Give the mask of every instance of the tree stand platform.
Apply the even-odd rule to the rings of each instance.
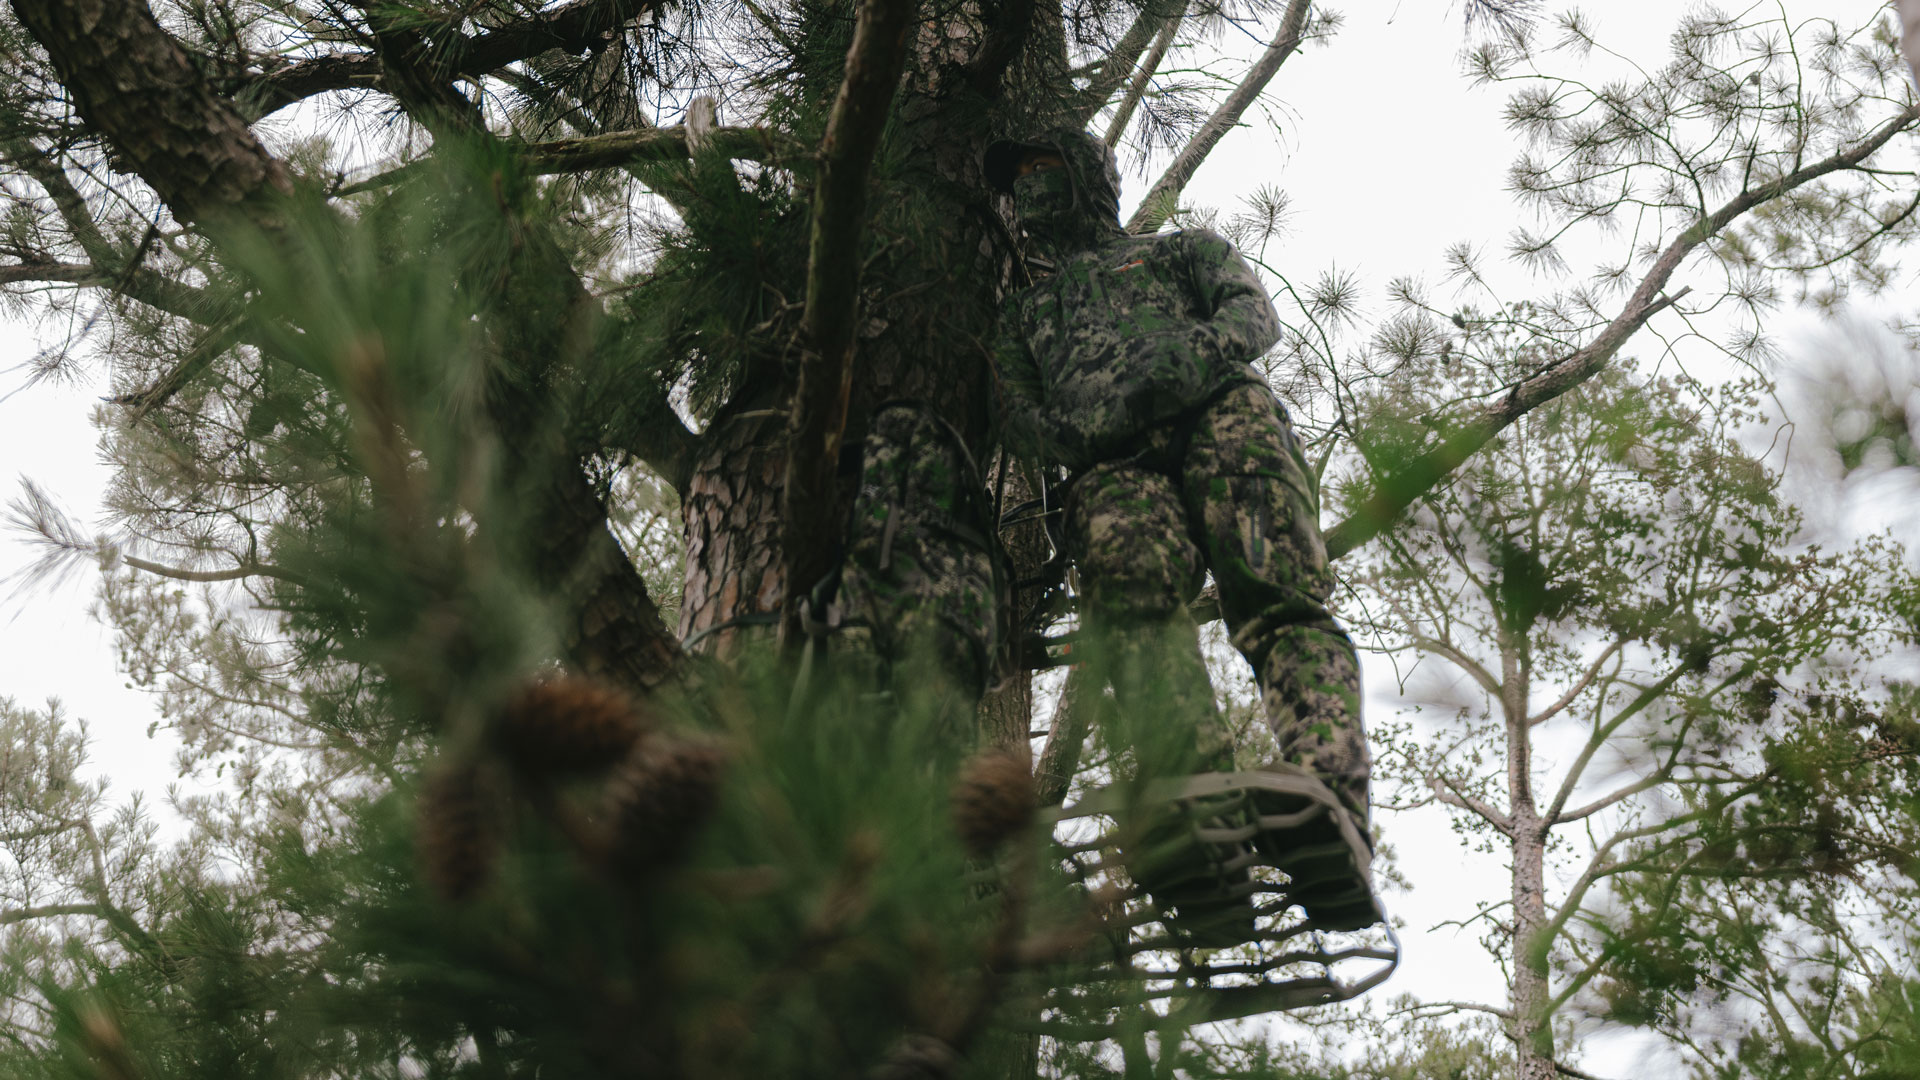
[[[1397,966],[1401,948],[1367,882],[1372,848],[1328,787],[1303,768],[1279,764],[1262,769],[1123,784],[1094,791],[1073,805],[1050,812],[1060,869],[1105,907],[1104,935],[1044,997],[1039,1032],[1066,1041],[1099,1041],[1162,1026],[1222,1021],[1349,1000],[1384,982]]]

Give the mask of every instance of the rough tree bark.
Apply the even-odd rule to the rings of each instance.
[[[145,0],[83,0],[79,3],[15,0],[15,14],[48,53],[81,114],[181,220],[200,223],[216,241],[240,228],[276,230],[282,227],[291,189],[285,167],[263,148],[232,101],[221,95],[181,45],[162,29]],[[680,654],[643,582],[607,528],[605,509],[572,453],[527,451],[531,420],[508,406],[496,410],[502,445],[514,448],[515,486],[530,498],[534,513],[547,525],[532,537],[528,561],[540,585],[561,596],[569,616],[564,632],[570,657],[584,669],[648,690],[677,675]],[[553,328],[522,327],[506,336],[547,347],[553,344]],[[525,372],[542,370],[554,356],[509,354],[507,360]],[[543,287],[578,293],[575,282],[546,282]],[[491,395],[497,403],[512,398],[510,392]]]

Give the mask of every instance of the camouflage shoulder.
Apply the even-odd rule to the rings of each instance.
[[[1203,227],[1193,227],[1164,235],[1178,237],[1179,242],[1197,254],[1218,256],[1226,254],[1238,255],[1238,249],[1226,236],[1212,229]]]

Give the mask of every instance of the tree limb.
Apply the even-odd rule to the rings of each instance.
[[[1535,408],[1560,396],[1596,374],[1651,317],[1687,294],[1687,288],[1666,296],[1662,292],[1684,258],[1746,212],[1831,173],[1855,167],[1920,118],[1920,104],[1902,110],[1855,145],[1777,179],[1742,192],[1683,231],[1663,250],[1625,305],[1592,342],[1519,383],[1500,400],[1466,422],[1394,476],[1376,479],[1377,489],[1355,512],[1326,534],[1329,558],[1339,558],[1386,530],[1411,503],[1434,488],[1498,433]]]
[[[431,69],[450,77],[475,78],[547,51],[558,50],[576,55],[583,53],[609,33],[648,12],[665,7],[665,0],[582,0],[468,36],[449,29],[434,34],[436,43],[427,56]],[[381,87],[387,74],[378,54],[372,52],[315,57],[266,73],[231,89],[251,122],[311,96],[336,90]]]
[[[663,403],[652,421],[642,425],[620,445],[609,447],[631,453],[662,479],[670,485],[678,496],[685,498],[702,440],[669,408]]]
[[[847,417],[852,378],[854,330],[858,301],[860,247],[864,236],[869,172],[902,70],[905,40],[914,8],[913,0],[861,0],[843,77],[822,142],[814,197],[802,334],[806,343],[788,423],[788,457],[782,501],[782,551],[787,604],[783,636],[792,647],[799,645],[798,600],[828,569],[838,514],[834,479]]]
[[[199,223],[218,244],[251,231],[279,232],[292,188],[286,168],[266,151],[232,103],[217,94],[187,52],[161,28],[145,0],[11,0],[21,23],[46,50],[80,114],[158,194],[180,221]],[[607,528],[605,508],[574,455],[564,447],[532,452],[533,405],[521,391],[490,394],[502,443],[513,451],[514,465],[527,470],[525,504],[543,525],[525,553],[538,584],[553,591],[568,608],[567,653],[582,669],[645,691],[676,675],[681,654],[637,572]],[[508,29],[523,31],[515,48],[559,35],[562,15],[584,20],[583,12],[634,11],[620,2],[572,5]],[[551,279],[555,272],[568,274],[573,298],[585,293],[563,259],[554,263],[551,244],[534,235],[522,250],[529,259],[545,258],[536,274],[548,288],[569,286]],[[528,311],[524,317],[554,324],[563,338],[579,309],[570,303],[567,311]],[[530,370],[556,361],[554,355],[514,357]],[[551,334],[531,336],[543,348],[555,342]]]
[[[1605,723],[1596,725],[1575,761],[1569,768],[1542,820],[1543,824],[1549,828],[1561,821],[1561,813],[1584,771],[1600,748],[1606,744],[1623,723],[1663,696],[1670,687],[1686,673],[1686,666],[1680,666],[1642,690]]]
[[[107,284],[110,279],[90,264],[42,262],[24,262],[19,264],[0,266],[0,286],[30,282],[57,282],[93,285]]]
[[[1427,777],[1428,786],[1440,801],[1474,813],[1504,835],[1512,837],[1515,827],[1511,815],[1503,813],[1483,801],[1460,790],[1447,778],[1435,772]]]
[[[88,915],[104,918],[109,918],[109,911],[101,905],[89,903],[47,905],[12,909],[0,912],[0,926],[15,924],[36,919],[72,915]]]
[[[82,823],[76,819],[56,822],[52,824],[8,833],[0,834],[0,844],[9,844],[22,843],[32,840],[55,835],[81,827]]]
[[[1445,1009],[1451,1011],[1466,1011],[1486,1013],[1504,1019],[1511,1020],[1514,1015],[1511,1010],[1479,1003],[1448,1000],[1450,1001],[1422,1001],[1403,1007],[1390,1010],[1388,1015],[1404,1015],[1428,1009]]]
[[[1449,641],[1417,634],[1412,637],[1411,642],[1414,646],[1443,656],[1471,677],[1480,687],[1497,700],[1502,696],[1503,690],[1500,681],[1481,664]]]
[[[107,288],[171,315],[205,324],[218,318],[219,302],[207,289],[182,283],[139,265],[128,266],[129,258],[104,237],[87,203],[56,159],[23,138],[0,143],[0,152],[45,190],[61,219],[92,265],[93,274],[43,279],[71,281],[82,286]]]
[[[1088,731],[1090,719],[1101,703],[1103,687],[1095,683],[1087,664],[1071,667],[1052,717],[1047,739],[1035,768],[1037,804],[1042,807],[1057,806],[1065,799],[1078,766],[1079,759]]]
[[[120,560],[130,567],[157,576],[174,580],[203,583],[239,580],[260,576],[304,584],[304,576],[270,565],[250,562],[225,570],[194,570],[157,563],[122,553]]]
[[[242,340],[240,326],[237,321],[226,326],[213,328],[195,342],[186,355],[147,389],[110,398],[108,403],[129,406],[131,410],[126,421],[129,425],[138,424],[154,409],[164,404],[222,353]]]
[[[1558,813],[1548,824],[1557,824],[1579,820],[1597,813],[1634,795],[1657,786],[1666,778],[1657,773],[1624,786],[1581,807]]]
[[[682,162],[691,155],[685,126],[676,126],[604,133],[526,144],[518,149],[529,174],[548,175],[618,167],[637,162]],[[716,127],[707,133],[708,146],[726,157],[781,164],[799,164],[808,154],[783,133],[759,127]],[[345,196],[390,186],[425,168],[423,158],[340,188],[335,194]]]
[[[1528,727],[1536,726],[1555,716],[1569,706],[1592,684],[1607,661],[1624,647],[1625,641],[1614,641],[1585,670],[1580,679],[1552,704],[1528,720]]]
[[[24,139],[12,139],[0,144],[7,160],[18,166],[46,191],[75,241],[94,264],[105,267],[115,267],[120,260],[117,252],[102,234],[84,198],[52,157]]]
[[[189,222],[234,216],[260,224],[278,223],[272,207],[293,189],[285,166],[267,152],[231,104],[215,92],[196,61],[160,26],[145,0],[11,0],[17,17],[48,53],[62,83],[86,123],[119,150],[180,220]]]
[[[1083,93],[1079,119],[1084,123],[1091,120],[1121,86],[1127,83],[1129,75],[1135,75],[1134,86],[1141,86],[1164,55],[1188,7],[1187,0],[1149,0],[1112,50],[1100,62],[1096,73]],[[1134,71],[1142,53],[1150,44],[1154,44],[1154,52],[1138,74]]]
[[[1181,193],[1214,148],[1237,123],[1302,41],[1311,0],[1291,0],[1276,36],[1239,85],[1228,96],[1189,141],[1148,192],[1125,228],[1131,233],[1149,233],[1159,228]]]
[[[1134,74],[1105,134],[1104,141],[1110,146],[1116,146],[1123,135],[1151,80],[1171,47],[1186,12],[1184,5],[1178,13],[1167,19],[1154,40],[1151,50]],[[1104,104],[1105,98],[1111,94],[1110,90],[1100,96],[1100,103]]]

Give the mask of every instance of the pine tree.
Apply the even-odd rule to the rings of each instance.
[[[631,0],[453,5],[16,0],[1,33],[0,139],[9,210],[0,283],[57,293],[113,366],[119,539],[87,538],[31,492],[21,514],[59,557],[97,556],[129,670],[160,694],[194,765],[232,768],[235,793],[189,804],[201,846],[164,866],[137,912],[66,883],[109,931],[71,938],[61,967],[24,960],[14,984],[27,1033],[7,1068],[75,1075],[966,1074],[1024,1054],[1037,998],[1117,912],[1056,878],[1023,814],[988,804],[1023,789],[969,772],[956,833],[952,783],[967,755],[872,701],[795,694],[796,599],[829,568],[847,496],[836,467],[880,401],[933,400],[983,455],[991,401],[982,343],[1022,262],[1005,207],[981,183],[980,152],[991,138],[1068,120],[1177,152],[1132,222],[1141,229],[1182,217],[1185,184],[1293,54],[1328,44],[1337,21],[1305,0],[1247,4],[684,4]],[[1915,127],[1911,91],[1890,89],[1891,36],[1837,32],[1806,70],[1780,59],[1748,102],[1741,64],[1714,51],[1768,27],[1689,23],[1700,48],[1639,95],[1593,94],[1619,116],[1591,130],[1560,90],[1522,96],[1522,123],[1571,163],[1526,168],[1522,188],[1561,224],[1644,203],[1658,254],[1627,253],[1615,293],[1576,290],[1541,308],[1544,342],[1496,405],[1445,411],[1440,442],[1380,454],[1340,409],[1377,367],[1349,365],[1316,324],[1344,312],[1340,285],[1307,291],[1283,363],[1322,452],[1360,450],[1361,492],[1332,546],[1352,552],[1456,472],[1503,429],[1598,373],[1657,315],[1684,315],[1676,273],[1697,272],[1697,299],[1760,303],[1751,274],[1868,281],[1913,224],[1887,208],[1884,150]],[[1160,77],[1180,55],[1224,71],[1205,35],[1224,19],[1261,25],[1264,50],[1218,97]],[[1467,5],[1499,30],[1478,59],[1487,79],[1519,79],[1540,57],[1517,3]],[[1030,726],[1025,640],[1013,635],[984,742],[1018,749]],[[1384,353],[1427,351],[1439,339],[1415,317],[1382,327]],[[1166,1057],[1185,1023],[1154,1014],[1136,1025]],[[1613,204],[1596,179],[1617,167],[1651,179]],[[1234,228],[1251,251],[1272,233],[1250,217]],[[594,687],[592,709],[551,690]],[[1719,116],[1721,135],[1679,139]]]
[[[1638,381],[1627,364],[1529,415],[1386,538],[1358,577],[1389,636],[1407,655],[1403,688],[1417,708],[1386,733],[1384,770],[1402,782],[1390,805],[1449,807],[1463,842],[1500,855],[1510,868],[1506,889],[1471,921],[1507,977],[1505,1001],[1436,1003],[1410,1012],[1432,1018],[1472,1009],[1500,1017],[1517,1052],[1516,1076],[1550,1076],[1577,1048],[1555,1040],[1556,1029],[1577,1016],[1653,1026],[1688,1048],[1717,1045],[1713,1030],[1779,991],[1885,985],[1890,971],[1861,970],[1844,943],[1882,933],[1899,956],[1911,924],[1916,746],[1911,743],[1911,693],[1885,659],[1908,641],[1914,583],[1905,551],[1880,535],[1830,550],[1809,539],[1803,514],[1782,496],[1780,475],[1735,437],[1756,427],[1761,385],[1736,382],[1712,393],[1682,378]],[[1462,394],[1505,378],[1532,343],[1496,330],[1448,377]],[[1827,1024],[1809,1016],[1765,1042],[1777,1052]]]

